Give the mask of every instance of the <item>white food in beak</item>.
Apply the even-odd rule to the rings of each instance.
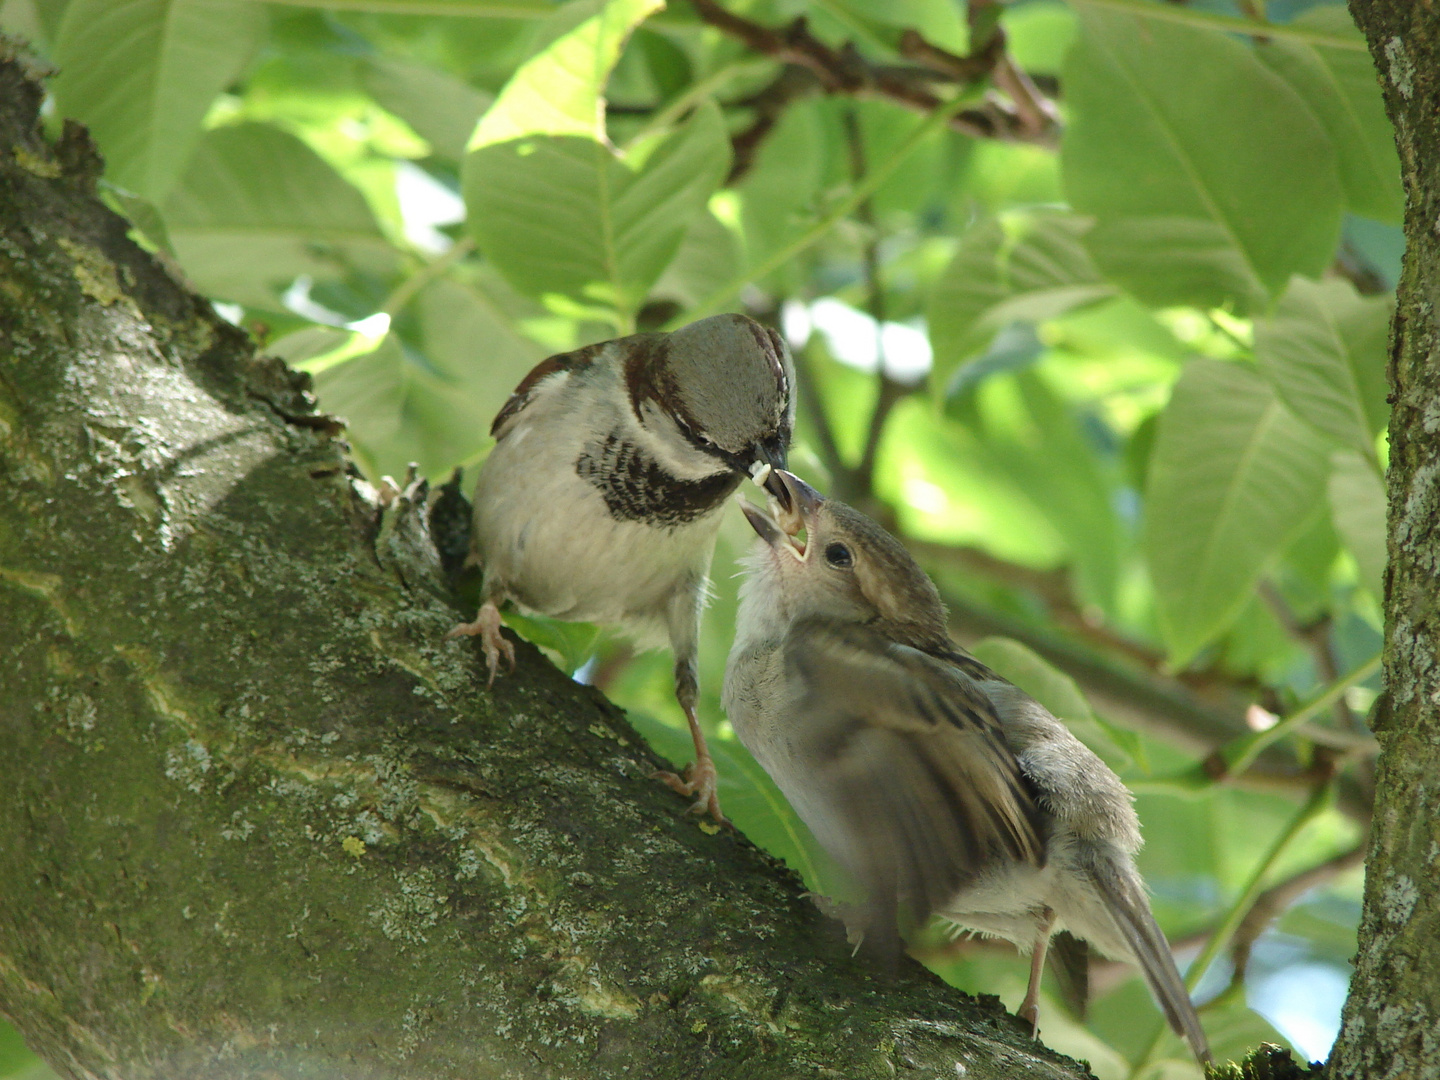
[[[754,484],[762,489],[773,470],[771,464],[764,462],[757,461],[751,464],[750,475]]]

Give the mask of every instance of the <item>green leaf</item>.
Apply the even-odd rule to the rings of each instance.
[[[422,474],[433,479],[447,475],[457,463],[478,452],[494,413],[464,384],[447,377],[392,333],[373,351],[324,370],[315,376],[315,387],[321,408],[348,421],[348,437],[374,477],[381,475],[401,476],[409,462],[417,462]]]
[[[1143,544],[1155,590],[1161,631],[1176,664],[1184,664],[1225,628],[1243,606],[1258,579],[1299,534],[1322,499],[1329,465],[1325,444],[1289,412],[1260,374],[1243,364],[1199,359],[1188,364],[1160,421],[1148,484]]]
[[[1062,148],[1063,175],[1072,207],[1097,219],[1086,241],[1101,270],[1151,305],[1234,306],[1243,312],[1260,306],[1297,272],[1317,277],[1333,256],[1339,233],[1343,202],[1331,140],[1295,91],[1257,59],[1249,47],[1223,34],[1082,6],[1082,37],[1067,59],[1063,81],[1072,118]]]
[[[361,70],[362,83],[379,104],[409,124],[412,129],[429,143],[436,154],[454,161],[461,160],[479,119],[493,101],[491,96],[448,74],[432,67],[390,57],[378,56],[366,60]]]
[[[1388,556],[1386,522],[1387,507],[1385,485],[1372,460],[1352,452],[1336,451],[1332,457],[1333,470],[1328,483],[1329,503],[1335,530],[1357,563],[1360,583],[1377,599],[1383,599],[1383,577]]]
[[[1277,304],[1272,315],[1255,323],[1255,354],[1261,370],[1293,413],[1331,441],[1375,460],[1375,437],[1388,421],[1386,369],[1390,320],[1394,305],[1391,297],[1361,298],[1348,282],[1332,279],[1317,283],[1297,276]]]
[[[267,19],[263,6],[238,0],[71,0],[61,21],[53,56],[62,73],[51,83],[60,115],[79,119],[88,126],[105,155],[109,181],[158,203],[179,179],[200,136],[203,121],[214,98],[242,71],[258,44]]]
[[[467,149],[471,151],[530,135],[583,136],[603,143],[605,133],[601,98],[607,78],[629,33],[651,13],[663,6],[663,0],[576,0],[555,13],[542,36],[552,40],[517,69],[474,132]]]
[[[1330,135],[1338,156],[1340,176],[1351,212],[1398,225],[1403,215],[1404,199],[1393,129],[1386,116],[1376,71],[1368,52],[1338,49],[1283,39],[1272,39],[1257,47],[1257,55],[1301,96]],[[1303,13],[1294,21],[1364,41],[1344,6],[1320,6]]]
[[[949,384],[957,367],[985,352],[999,332],[1014,322],[1040,323],[1088,303],[1113,295],[1115,289],[1101,278],[1081,240],[1092,222],[1059,211],[1042,211],[983,221],[967,231],[948,267],[932,289],[926,314],[934,353],[932,384],[941,393]]]
[[[467,156],[463,186],[469,210],[469,224],[482,250],[517,290],[535,297],[557,294],[577,300],[614,305],[625,326],[677,250],[687,230],[729,169],[729,140],[718,107],[707,100],[684,127],[655,149],[638,171],[599,142],[583,137],[531,137],[485,147]]]
[[[475,409],[485,418],[483,427],[475,431],[465,458],[487,443],[490,422],[528,371],[547,354],[547,350],[521,333],[515,319],[523,314],[534,314],[533,306],[514,296],[492,272],[463,280],[444,278],[431,281],[416,295],[409,310],[415,321],[415,342],[435,370],[473,400]]]
[[[249,123],[214,129],[203,136],[189,170],[164,206],[164,215],[179,261],[198,288],[210,295],[261,308],[278,308],[278,296],[302,273],[318,279],[340,277],[358,265],[380,272],[392,266],[396,255],[382,235],[363,196],[298,138],[268,125]]]
[[[686,308],[694,306],[723,286],[741,271],[740,243],[734,234],[708,210],[697,215],[690,224],[675,255],[654,287],[655,296],[672,298]]]

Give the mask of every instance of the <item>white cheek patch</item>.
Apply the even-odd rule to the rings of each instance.
[[[754,484],[758,487],[763,488],[767,480],[773,471],[772,466],[768,463],[756,461],[752,465],[750,471],[750,475]]]

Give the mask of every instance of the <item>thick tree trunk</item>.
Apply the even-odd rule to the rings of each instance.
[[[458,613],[446,600],[434,548],[411,499],[378,503],[350,474],[333,423],[315,414],[300,377],[265,359],[126,237],[126,225],[95,198],[98,161],[80,129],[49,146],[36,126],[40,92],[10,53],[0,51],[0,884],[0,1010],[58,1071],[72,1077],[798,1077],[1080,1077],[1084,1072],[1035,1043],[994,1001],[975,1002],[909,964],[892,983],[873,980],[784,869],[739,836],[702,827],[649,774],[658,764],[615,708],[522,648],[520,669],[487,694],[475,650],[441,640]]]
[[[1407,199],[1405,227],[1407,246],[1392,337],[1389,493],[1389,565],[1386,588],[1385,697],[1375,728],[1382,747],[1377,770],[1377,797],[1356,969],[1330,1068],[1335,1077],[1440,1077],[1440,786],[1440,9],[1433,0],[1351,0],[1351,10],[1368,40],[1381,77],[1388,113],[1395,127]]]

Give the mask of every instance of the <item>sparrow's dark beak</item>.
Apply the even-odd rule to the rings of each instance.
[[[787,461],[785,447],[779,439],[775,438],[756,444],[753,448],[748,472],[752,479],[772,496],[784,504],[783,486],[775,478],[776,470],[784,470]]]

